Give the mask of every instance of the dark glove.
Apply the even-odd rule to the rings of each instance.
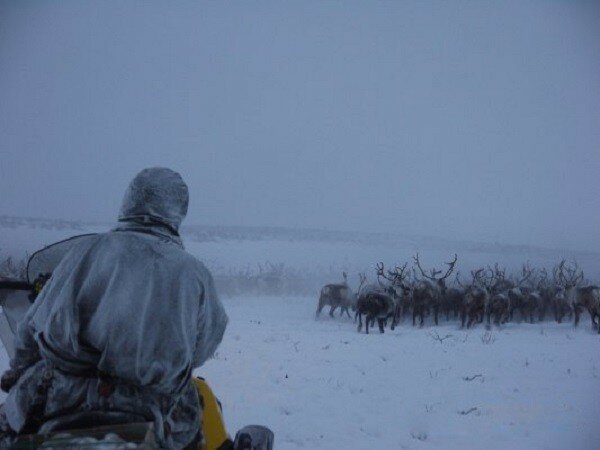
[[[20,377],[22,373],[21,371],[13,369],[9,369],[3,373],[0,379],[0,389],[5,392],[8,393],[12,387],[16,384]]]
[[[273,448],[274,435],[272,431],[264,426],[256,425],[251,425],[243,428],[236,433],[234,445],[233,446],[234,450],[272,450]]]

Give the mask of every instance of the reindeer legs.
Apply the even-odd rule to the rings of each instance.
[[[322,310],[325,305],[325,301],[324,303],[322,296],[319,301],[318,307],[315,316],[315,318],[316,320],[319,316]]]

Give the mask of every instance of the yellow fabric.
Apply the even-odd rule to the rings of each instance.
[[[221,410],[214,394],[209,386],[204,380],[197,378],[192,378],[193,382],[198,392],[202,399],[203,409],[203,417],[202,430],[204,438],[204,443],[201,450],[217,450],[228,438]]]

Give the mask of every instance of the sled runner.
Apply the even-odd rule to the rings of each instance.
[[[143,417],[113,412],[91,412],[87,414],[78,414],[72,418],[68,415],[55,418],[44,423],[37,434],[21,436],[14,445],[13,449],[65,449],[118,449],[122,448],[159,449],[154,435],[153,424],[145,421]],[[0,338],[10,358],[14,356],[14,337],[17,329],[17,325],[43,288],[45,283],[63,258],[73,247],[94,234],[84,234],[53,244],[33,254],[28,261],[25,280],[0,278]],[[265,427],[254,425],[245,427],[239,431],[232,442],[226,430],[220,404],[207,383],[202,379],[193,377],[193,382],[198,392],[203,408],[203,419],[202,430],[205,442],[196,448],[203,450],[272,450],[274,437],[272,431]]]

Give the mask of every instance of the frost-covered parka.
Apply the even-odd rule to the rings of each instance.
[[[40,403],[36,390],[51,378],[43,403],[44,416],[48,417],[65,412],[109,409],[142,414],[154,422],[159,439],[169,448],[182,448],[194,439],[199,431],[201,412],[197,393],[191,382],[192,371],[211,357],[221,340],[227,323],[227,317],[217,296],[210,273],[197,259],[185,252],[178,234],[178,228],[187,211],[188,191],[180,175],[166,168],[145,169],[134,178],[126,193],[119,218],[120,224],[110,232],[85,238],[67,253],[18,328],[15,356],[11,362],[11,368],[24,372],[17,384],[10,390],[4,409],[9,426],[18,433],[28,426]],[[106,379],[113,389],[106,393]]]

